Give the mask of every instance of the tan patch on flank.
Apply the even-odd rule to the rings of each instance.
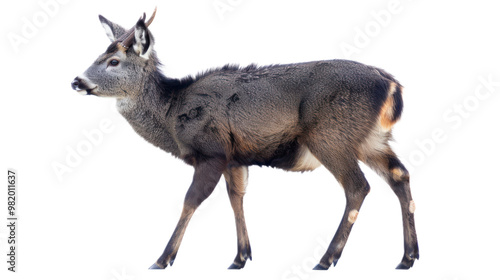
[[[348,222],[352,224],[356,222],[359,212],[356,210],[351,210],[349,213],[348,218]]]
[[[415,203],[412,199],[409,204],[409,209],[410,213],[414,214],[413,213],[415,212],[416,208],[416,207]]]
[[[388,91],[388,96],[381,109],[379,116],[381,126],[385,131],[389,131],[391,129],[395,122],[393,120],[393,111],[394,103],[393,94],[394,94],[396,90],[397,84],[393,82],[391,82],[390,87]]]

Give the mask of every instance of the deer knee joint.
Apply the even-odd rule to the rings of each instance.
[[[390,170],[393,179],[398,182],[405,181],[409,181],[409,173],[405,170],[401,168],[397,167]]]
[[[348,215],[348,222],[352,224],[354,224],[356,220],[359,213],[358,210],[354,210],[356,209],[352,210],[351,210]]]

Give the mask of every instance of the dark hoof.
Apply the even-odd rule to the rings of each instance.
[[[233,263],[227,268],[230,269],[241,269],[245,266],[245,262],[244,262],[240,264],[238,263]]]
[[[245,266],[247,259],[250,259],[251,261],[251,256],[247,255],[245,255],[243,260],[241,260],[237,255],[237,257],[233,262],[228,268],[229,269],[241,269]]]
[[[407,270],[409,269],[413,266],[416,259],[419,259],[419,255],[417,254],[410,254],[409,258],[405,255],[402,260],[400,264],[395,268],[398,269],[403,270]]]
[[[238,254],[233,262],[228,268],[229,269],[241,269],[245,266],[247,259],[252,260],[251,250],[249,244],[243,251],[242,249],[242,253],[238,253]]]
[[[411,268],[412,264],[408,264],[401,262],[396,268],[396,269],[401,270],[409,270],[407,269]]]
[[[150,270],[157,269],[165,269],[163,268],[162,268],[155,263],[150,267],[149,268]]]
[[[314,270],[328,270],[329,268],[330,267],[326,267],[320,264],[316,265],[313,269]]]

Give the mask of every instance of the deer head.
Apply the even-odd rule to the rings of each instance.
[[[156,12],[156,8],[151,17],[146,21],[146,13],[141,17],[133,28],[127,30],[117,24],[112,22],[100,15],[99,19],[111,43],[108,47],[83,74],[76,77],[73,81],[71,85],[73,89],[84,94],[119,98],[139,94],[148,75],[155,70],[158,63],[153,49],[154,39],[148,28],[154,19]]]

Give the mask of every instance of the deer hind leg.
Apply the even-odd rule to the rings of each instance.
[[[414,218],[415,204],[412,198],[410,189],[409,174],[407,170],[397,157],[386,141],[383,149],[365,149],[360,155],[360,159],[385,179],[392,189],[398,198],[400,202],[402,212],[404,239],[404,255],[401,262],[396,268],[399,269],[408,269],[412,267],[416,259],[419,259],[419,252]],[[389,139],[386,135],[385,139]]]
[[[154,265],[153,265],[148,269],[165,269],[168,265],[172,266],[180,245],[185,231],[191,218],[198,207],[213,191],[217,184],[227,163],[223,160],[217,159],[209,159],[195,165],[195,171],[192,183],[186,194],[182,213],[177,225],[163,253]]]
[[[228,269],[240,269],[245,266],[247,259],[252,260],[251,249],[247,231],[243,209],[243,198],[247,184],[248,176],[248,166],[241,166],[239,167],[233,167],[229,168],[223,173],[226,181],[227,189],[230,200],[234,213],[237,232],[237,254],[232,264]]]
[[[308,144],[308,146],[315,157],[332,173],[342,186],[345,192],[346,200],[346,207],[340,224],[326,252],[314,270],[327,270],[332,264],[336,265],[341,255],[365,197],[369,193],[370,187],[361,170],[358,164],[355,151],[349,149],[338,144],[340,139],[333,141],[331,137],[327,137],[331,139],[317,139]]]

